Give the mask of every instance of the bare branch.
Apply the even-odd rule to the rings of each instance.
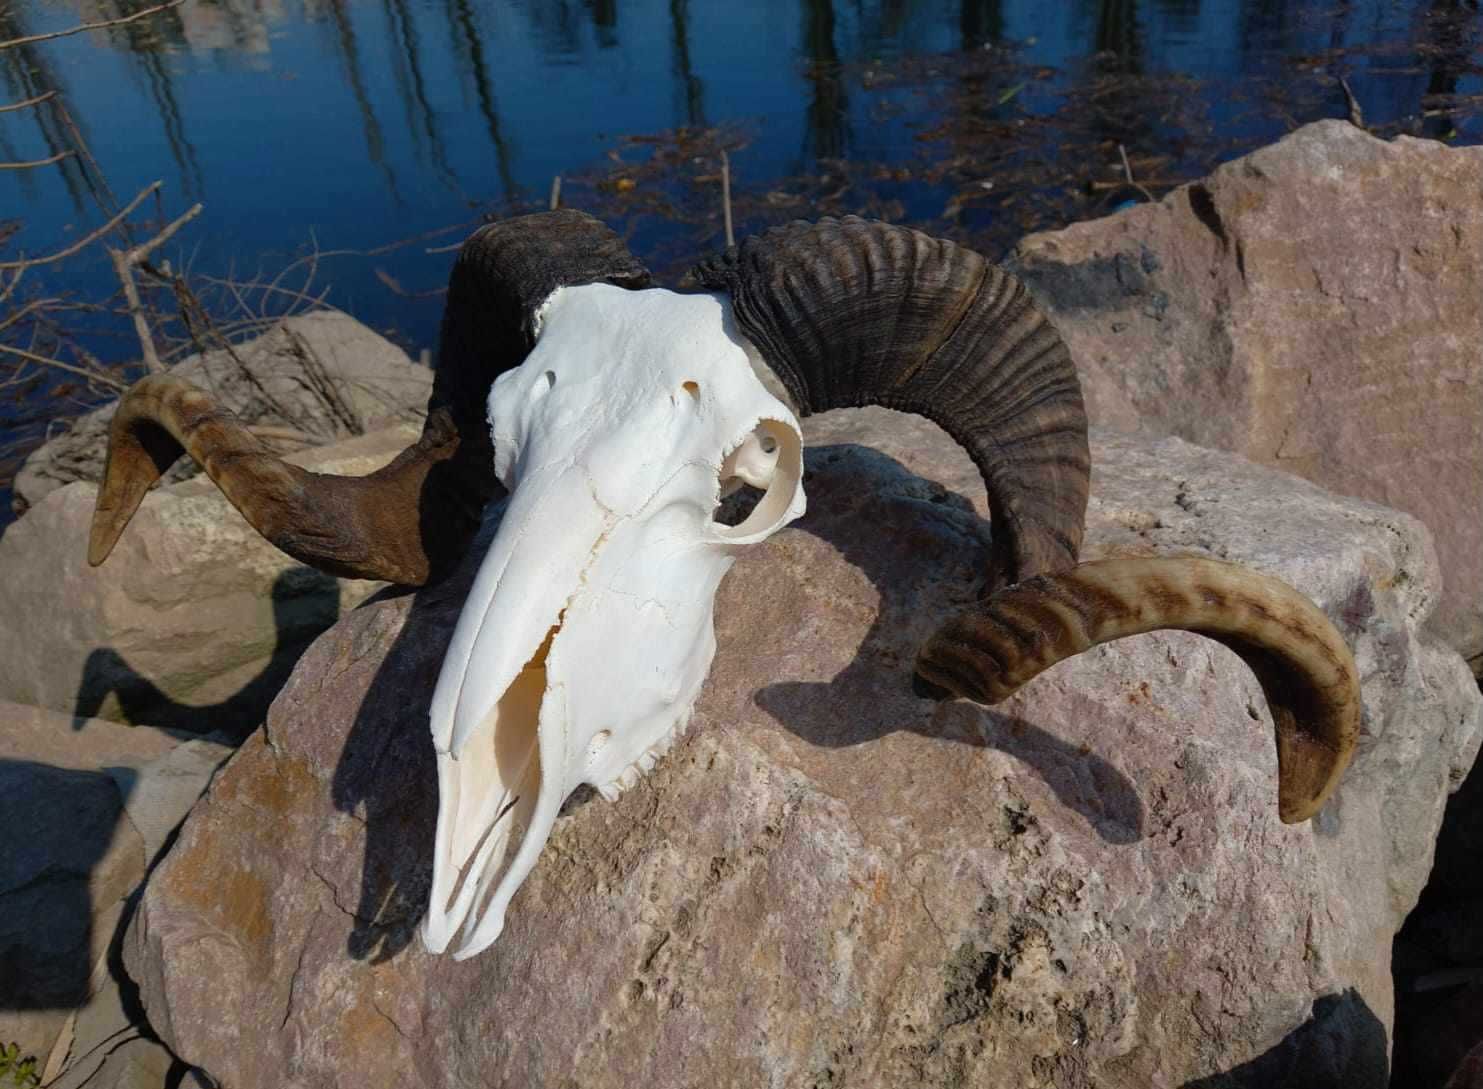
[[[143,190],[126,206],[106,223],[65,249],[49,256],[0,263],[0,269],[25,269],[35,265],[51,263],[73,255],[101,236],[113,229],[151,193],[159,189],[162,181],[156,181]]]
[[[109,253],[124,293],[140,344],[143,359],[150,373],[162,373],[165,369],[158,357],[144,312],[142,301],[132,275],[130,253],[109,248]]]
[[[0,42],[0,51],[7,49],[68,36],[90,31],[128,24],[180,6],[185,0],[169,0],[169,2],[122,17],[90,23],[81,24],[64,30],[34,35]]]
[[[16,162],[6,162],[0,161],[0,170],[16,170],[36,168],[51,165],[77,154],[70,149],[58,153],[45,159]]]
[[[163,229],[153,238],[132,248],[128,253],[130,264],[136,264],[170,239],[184,226],[202,211],[204,205],[197,203]]]
[[[52,90],[37,96],[8,105],[0,106],[0,113],[5,113],[20,110],[44,103],[55,95],[56,91]]]
[[[126,251],[110,249],[109,253],[122,286],[139,340],[144,361],[151,373],[162,373],[165,369],[156,351],[137,286],[132,275],[133,267],[173,236],[187,223],[199,214],[203,206],[197,203],[158,233],[155,237]]]
[[[1354,92],[1347,79],[1341,76],[1338,81],[1345,97],[1349,120],[1352,125],[1362,130],[1366,128],[1362,109]]]
[[[723,148],[720,153],[722,165],[722,189],[725,238],[726,246],[729,248],[735,245],[733,230],[730,184],[729,156]]]
[[[104,384],[121,391],[127,388],[127,384],[108,375],[8,345],[0,343],[0,351],[17,356],[32,362],[65,370]]]
[[[39,299],[33,300],[14,312],[0,319],[0,332],[10,326],[19,322],[31,312],[41,310],[52,304],[62,301],[53,297],[52,299]]]
[[[13,294],[18,286],[26,270],[26,266],[22,266],[16,270],[11,280],[0,293],[0,303],[7,301]],[[6,266],[0,265],[0,269]]]

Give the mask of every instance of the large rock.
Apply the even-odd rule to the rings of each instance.
[[[106,564],[92,569],[85,556],[96,486],[77,482],[55,491],[0,537],[0,615],[23,620],[0,625],[0,698],[77,714],[205,732],[255,729],[304,647],[340,615],[383,585],[373,581],[336,579],[296,562],[261,538],[205,477],[151,491]],[[364,474],[383,465],[417,437],[417,427],[401,425],[288,457],[299,465],[324,472]]]
[[[1291,828],[1277,822],[1272,728],[1256,681],[1226,648],[1182,632],[1126,639],[1054,668],[997,710],[913,695],[912,656],[940,617],[973,598],[986,560],[982,489],[967,458],[929,423],[875,411],[810,420],[809,515],[742,558],[719,591],[716,662],[688,734],[654,772],[613,805],[586,791],[572,798],[492,949],[464,963],[425,954],[414,935],[428,892],[437,793],[426,708],[469,579],[362,605],[309,650],[258,732],[220,774],[147,887],[124,949],[153,1026],[176,1053],[229,1086],[365,1086],[390,1071],[417,1086],[846,1085],[1107,1086],[1385,1086],[1391,937],[1421,889],[1444,799],[1478,749],[1483,708],[1462,660],[1418,631],[1439,593],[1434,550],[1416,520],[1178,441],[1098,437],[1088,553],[1214,553],[1284,577],[1316,598],[1355,647],[1365,694],[1363,741],[1342,787],[1315,822]]]
[[[183,818],[229,750],[219,743],[202,739],[185,742],[165,731],[91,720],[0,702],[0,1043],[18,1043],[23,1053],[47,1058],[74,1012],[91,1008],[98,993],[111,987],[106,956],[127,903],[165,839]]]
[[[431,370],[414,364],[401,349],[343,312],[326,310],[290,317],[251,342],[190,356],[170,371],[211,391],[223,405],[248,424],[266,428],[269,442],[277,435],[297,432],[315,446],[420,418],[432,383]],[[75,481],[102,481],[109,428],[117,407],[116,400],[76,419],[67,433],[49,441],[28,456],[13,481],[13,506],[21,515],[58,488]],[[183,459],[167,473],[167,484],[190,478],[199,471],[190,459]]]
[[[1434,533],[1446,588],[1433,622],[1446,639],[1483,671],[1483,442],[1483,150],[1403,137],[1385,143],[1342,121],[1309,124],[1276,144],[1219,167],[1205,181],[1180,188],[1160,202],[1023,240],[1011,262],[1049,309],[1078,362],[1094,424],[1180,437],[1307,477],[1339,493],[1367,498],[1418,516]]]

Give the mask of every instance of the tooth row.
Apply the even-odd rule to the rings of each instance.
[[[614,780],[596,787],[599,793],[608,802],[616,801],[624,791],[630,788],[644,775],[652,771],[688,727],[692,712],[688,710],[677,719],[671,730],[660,738],[631,764],[624,768]]]

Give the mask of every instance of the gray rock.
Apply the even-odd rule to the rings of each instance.
[[[246,423],[303,433],[312,445],[321,445],[402,422],[420,421],[431,385],[431,370],[414,364],[402,350],[343,312],[325,310],[291,317],[253,341],[188,357],[170,371],[203,386]],[[117,406],[116,400],[75,420],[69,430],[31,453],[16,474],[13,486],[15,513],[22,514],[68,482],[102,480],[109,428]],[[183,459],[165,476],[168,484],[193,477],[199,471],[189,459]]]
[[[73,717],[36,708],[0,703],[0,1043],[15,1042],[54,1071],[71,1068],[62,1059],[93,1054],[101,1066],[104,1054],[133,1034],[106,959],[129,898],[143,877],[148,864],[205,787],[213,770],[232,750],[204,738],[184,741],[166,731]]]
[[[142,839],[146,860],[152,862],[166,845],[170,837],[203,792],[215,771],[235,750],[221,739],[201,738],[181,743],[166,754],[137,770],[109,768],[124,800],[124,812]]]
[[[256,726],[305,645],[344,612],[384,585],[373,581],[336,579],[301,565],[263,540],[206,478],[159,488],[149,493],[109,560],[98,569],[87,565],[85,552],[96,486],[77,482],[54,492],[0,537],[0,615],[26,619],[0,626],[0,699],[68,712],[203,733],[244,732]],[[290,456],[289,460],[320,471],[363,475],[384,464],[416,438],[417,428],[403,425]]]
[[[138,834],[122,816],[122,801],[115,780],[99,767],[116,760],[119,772],[145,763],[157,748],[177,743],[154,731],[90,722],[75,734],[69,717],[0,704],[0,1043],[18,1042],[23,1052],[46,1059],[71,1010],[85,1005],[107,973],[103,961],[128,897],[145,873],[144,846]],[[55,741],[72,742],[71,767],[44,762]]]
[[[468,580],[363,605],[313,645],[256,734],[216,779],[147,886],[123,950],[154,1027],[176,1053],[230,1087],[369,1085],[391,1069],[409,1085],[910,1085],[1057,1086],[1241,1085],[1384,1086],[1391,1010],[1390,940],[1424,881],[1441,808],[1483,736],[1481,697],[1461,659],[1420,631],[1440,592],[1435,552],[1417,520],[1185,443],[1098,435],[1088,554],[1192,552],[1238,560],[1286,579],[1314,597],[1355,647],[1365,695],[1363,738],[1345,783],[1315,822],[1290,828],[1276,821],[1273,731],[1254,678],[1225,648],[1182,632],[1125,639],[1054,668],[996,709],[914,696],[910,669],[917,646],[950,609],[973,599],[986,559],[983,491],[966,456],[926,422],[874,411],[810,420],[809,515],[739,560],[718,595],[716,662],[688,734],[648,778],[612,805],[589,793],[572,798],[493,948],[466,963],[425,955],[415,937],[428,889],[437,790],[425,710]]]
[[[1078,362],[1093,423],[1153,435],[1175,435],[1302,476],[1337,492],[1369,499],[1416,515],[1434,534],[1446,586],[1433,620],[1439,633],[1483,672],[1483,479],[1483,150],[1403,137],[1383,142],[1344,122],[1324,120],[1218,169],[1201,182],[1179,188],[1160,202],[1024,239],[1010,261],[1047,308]]]

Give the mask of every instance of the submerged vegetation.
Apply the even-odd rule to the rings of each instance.
[[[69,9],[20,0],[0,7],[0,322],[0,486],[48,431],[144,372],[194,351],[251,336],[289,310],[337,304],[420,353],[433,345],[450,250],[479,221],[563,203],[612,223],[664,282],[675,283],[695,259],[724,245],[726,210],[738,237],[796,218],[853,213],[920,226],[998,257],[1023,235],[1153,198],[1312,119],[1345,116],[1383,137],[1406,133],[1470,142],[1483,139],[1483,22],[1466,0],[1275,5],[1255,0],[1085,0],[1054,11],[1004,0],[765,3],[741,9],[689,0],[643,3],[512,0],[485,6],[465,0],[307,0],[274,7],[228,0],[98,0]],[[730,179],[729,209],[722,207],[723,161]],[[251,97],[267,127],[238,107]],[[114,101],[137,110],[119,122]]]

